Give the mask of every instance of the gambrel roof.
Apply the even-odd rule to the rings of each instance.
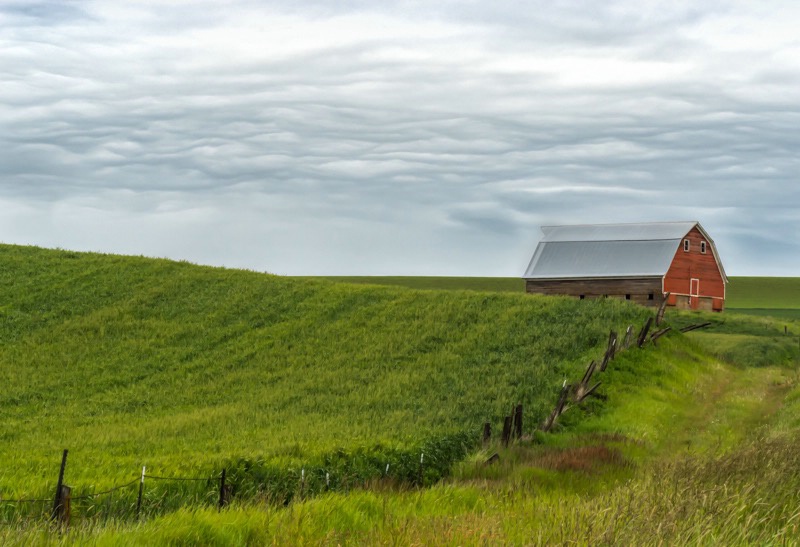
[[[528,279],[603,278],[661,277],[666,275],[683,238],[696,226],[708,243],[725,279],[724,273],[713,242],[697,221],[683,222],[556,226],[542,226],[544,236],[539,243],[523,278]]]

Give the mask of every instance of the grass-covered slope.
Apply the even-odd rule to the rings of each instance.
[[[524,403],[530,428],[547,413],[565,376],[571,378],[601,352],[609,329],[641,322],[648,312],[620,301],[592,301],[463,291],[437,292],[292,279],[251,272],[202,267],[173,261],[48,250],[0,244],[0,440],[0,492],[3,498],[49,492],[56,475],[61,448],[70,448],[69,478],[73,484],[109,485],[134,477],[144,463],[152,474],[212,473],[224,463],[246,459],[293,465],[358,446],[413,447],[426,440],[466,431],[478,433],[482,421],[499,422],[515,403]]]
[[[560,545],[796,545],[798,517],[800,393],[796,361],[775,366],[751,366],[746,361],[727,364],[706,355],[708,339],[694,331],[687,336],[674,331],[653,344],[619,353],[600,377],[606,402],[597,413],[551,435],[536,434],[536,442],[523,441],[504,448],[496,441],[459,463],[450,478],[428,488],[392,488],[390,483],[375,481],[370,488],[331,492],[308,499],[295,498],[286,508],[244,499],[221,511],[208,502],[185,506],[167,515],[155,515],[143,521],[105,519],[83,520],[58,534],[44,518],[13,527],[0,528],[0,543],[40,545],[298,545],[302,544],[373,545],[398,544],[431,545]],[[722,314],[670,313],[667,320],[675,327],[711,317],[716,319],[707,336],[738,336],[744,333],[769,343],[784,326],[762,318]],[[500,460],[486,466],[486,459],[496,451]]]

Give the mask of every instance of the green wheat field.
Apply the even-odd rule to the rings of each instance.
[[[655,343],[621,352],[603,374],[597,397],[566,411],[551,434],[536,431],[555,403],[563,383],[579,381],[588,362],[603,356],[610,329],[640,328],[653,311],[614,299],[587,301],[524,294],[522,280],[501,278],[291,278],[163,260],[0,245],[0,519],[0,542],[15,544],[421,544],[520,544],[795,543],[800,512],[799,445],[800,279],[732,278],[727,311],[721,314],[667,313],[666,322],[674,329]],[[70,449],[64,481],[74,489],[69,527],[49,521],[61,453]],[[506,448],[496,442],[503,418],[518,403],[525,407],[524,437]],[[219,474],[225,468],[232,491],[231,505],[218,511]],[[496,435],[487,447],[481,444],[482,423],[490,422]],[[710,327],[682,335],[677,328],[708,320]],[[138,480],[144,465],[148,476],[138,510]],[[496,452],[500,463],[484,464]],[[96,493],[124,485],[109,495]]]

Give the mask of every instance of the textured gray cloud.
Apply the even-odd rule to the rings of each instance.
[[[787,1],[758,6],[747,2],[552,2],[521,5],[516,2],[255,2],[0,2],[0,241],[160,256],[294,274],[407,274],[520,275],[539,236],[538,225],[554,223],[700,219],[714,237],[730,274],[799,275],[799,208],[800,45],[795,30],[800,8]]]

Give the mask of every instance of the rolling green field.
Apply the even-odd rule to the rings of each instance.
[[[707,357],[702,339],[676,335],[662,338],[657,345],[621,353],[600,377],[607,385],[603,407],[555,434],[517,443],[506,449],[494,443],[469,455],[448,479],[426,488],[410,488],[381,480],[347,492],[331,492],[308,499],[295,499],[286,508],[246,499],[219,513],[211,504],[190,505],[137,523],[128,519],[81,523],[58,535],[45,524],[0,528],[0,542],[51,545],[77,542],[98,545],[276,545],[299,544],[341,545],[386,544],[421,545],[552,544],[613,545],[700,544],[704,545],[797,544],[800,500],[800,478],[795,471],[800,460],[800,383],[796,362],[753,368],[740,362],[728,364]],[[777,325],[747,317],[726,322],[722,334],[749,334],[767,340],[778,336]],[[671,318],[678,325],[698,320],[695,314]],[[489,466],[483,462],[496,451],[500,462]]]
[[[673,330],[657,342],[622,352],[594,379],[602,382],[598,397],[569,408],[552,434],[533,431],[553,406],[563,381],[576,382],[589,360],[601,357],[610,328],[639,325],[654,312],[622,301],[540,297],[502,288],[521,281],[421,278],[415,288],[276,276],[158,260],[0,245],[0,481],[0,544],[192,545],[381,544],[483,545],[488,544],[796,544],[800,533],[800,441],[800,321],[791,318],[670,311],[665,318]],[[77,497],[133,480],[115,494],[73,500],[73,523],[69,530],[54,528],[44,517],[52,502],[19,505],[1,500],[30,497],[51,500],[62,447],[70,449],[67,479]],[[501,420],[517,402],[526,406],[525,438],[505,449],[496,442]],[[145,464],[150,476],[200,478],[198,482],[175,483],[148,477],[141,520],[136,518],[136,478]],[[218,472],[225,467],[234,486],[233,506],[217,512]],[[738,301],[761,310],[783,301],[753,282],[736,290],[766,295]],[[491,421],[496,439],[485,448],[477,444],[481,423]],[[682,335],[678,327],[709,321],[710,327]],[[500,462],[484,463],[496,452]]]
[[[463,452],[457,439],[477,440],[483,421],[499,424],[515,403],[525,404],[532,425],[544,418],[564,378],[573,375],[602,349],[608,330],[643,320],[645,310],[620,302],[597,302],[586,305],[563,299],[467,291],[426,291],[301,280],[152,259],[43,250],[29,247],[0,246],[0,369],[2,421],[0,428],[0,491],[4,498],[49,496],[62,448],[70,449],[69,479],[80,490],[102,489],[135,478],[144,464],[154,476],[212,476],[225,466],[234,470],[242,492],[269,481],[292,482],[304,466],[315,472],[314,487],[320,488],[320,475],[332,471],[336,485],[348,474],[363,477],[379,474],[389,462],[392,475],[414,478],[418,453],[428,450],[425,481],[437,479]]]

